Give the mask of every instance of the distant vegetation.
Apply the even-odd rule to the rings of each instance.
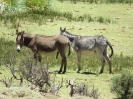
[[[20,0],[3,0],[5,1],[0,4],[2,5],[0,9],[1,11],[0,17],[0,21],[3,21],[4,24],[7,25],[7,23],[11,23],[13,25],[9,28],[16,28],[20,26],[20,21],[25,21],[25,20],[33,22],[37,22],[41,25],[44,21],[44,23],[48,20],[53,21],[54,19],[59,20],[75,21],[77,22],[79,21],[84,22],[82,21],[93,22],[108,23],[112,23],[116,22],[111,19],[106,17],[102,17],[100,16],[96,18],[91,16],[92,15],[86,14],[85,14],[81,16],[75,17],[72,13],[68,12],[61,12],[54,10],[54,5],[52,0]]]
[[[24,12],[30,9],[51,9],[53,5],[51,4],[53,4],[52,1],[53,0],[3,0],[3,2],[0,2],[2,4],[1,9],[4,9],[2,10],[9,13]]]
[[[98,4],[99,3],[123,3],[132,4],[133,2],[132,0],[58,0],[62,2],[65,1],[69,1],[73,3],[82,2],[94,3]]]

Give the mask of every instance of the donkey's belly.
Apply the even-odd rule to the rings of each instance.
[[[89,56],[94,56],[100,54],[95,50],[82,50],[81,53],[82,55]]]
[[[40,51],[39,54],[52,55],[57,53],[59,51],[57,49],[53,51]]]

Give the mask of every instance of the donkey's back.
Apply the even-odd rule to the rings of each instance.
[[[107,46],[106,40],[107,41],[105,37],[101,35],[102,36],[79,36],[75,37],[74,42],[73,40],[72,46],[76,52],[81,52],[81,54],[86,55],[93,55],[103,53],[104,49],[105,50]]]
[[[50,36],[40,35],[36,34],[34,38],[32,40],[29,45],[31,48],[34,48],[35,45],[38,51],[39,52],[47,54],[51,53],[50,54],[54,53],[53,54],[58,52],[59,48],[59,47],[63,48],[67,47],[69,43],[69,39],[62,35]]]

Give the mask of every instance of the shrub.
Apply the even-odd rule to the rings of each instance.
[[[68,81],[66,81],[66,87],[70,86],[70,93],[69,94],[71,97],[75,95],[74,94],[80,95],[81,96],[92,97],[94,99],[99,99],[100,95],[98,91],[98,88],[97,90],[93,84],[92,86],[94,87],[90,90],[88,90],[88,86],[87,83],[82,83],[84,82],[80,83],[77,83],[76,80],[78,79],[74,78]]]
[[[39,8],[43,9],[44,8],[48,9],[52,6],[52,2],[54,1],[51,0],[26,0],[25,3],[27,7],[34,9],[35,8]]]
[[[26,57],[25,60],[23,58],[21,65],[19,66],[19,70],[24,78],[26,80],[32,84],[36,86],[34,87],[39,87],[39,91],[43,91],[43,88],[44,84],[45,84],[50,86],[50,75],[48,71],[48,63],[45,67],[45,65],[41,63],[36,64],[33,59],[34,58],[28,57]],[[44,91],[46,91],[45,89]]]
[[[113,77],[115,78],[112,79],[112,83],[111,90],[112,92],[117,94],[120,99],[133,99],[133,73],[127,72],[122,73],[120,76]]]
[[[53,1],[51,0],[4,0],[3,5],[4,8],[2,8],[6,10],[5,11],[10,13],[23,12],[27,11],[29,8],[36,9],[45,9],[43,8],[47,9],[51,9],[53,5]]]

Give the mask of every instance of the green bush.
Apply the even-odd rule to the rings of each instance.
[[[133,99],[133,73],[132,73],[128,71],[127,71],[123,73],[119,76],[114,77],[112,80],[111,92],[116,93],[119,98],[122,99]]]
[[[6,4],[5,8],[6,6],[6,11],[10,13],[26,12],[29,8],[36,9],[45,9],[43,8],[48,9],[50,9],[53,5],[53,1],[51,0],[4,0],[4,4],[5,2]]]
[[[25,5],[26,3],[26,6],[33,9],[38,8],[44,9],[42,8],[48,9],[52,6],[52,2],[54,1],[50,0],[26,0]]]

